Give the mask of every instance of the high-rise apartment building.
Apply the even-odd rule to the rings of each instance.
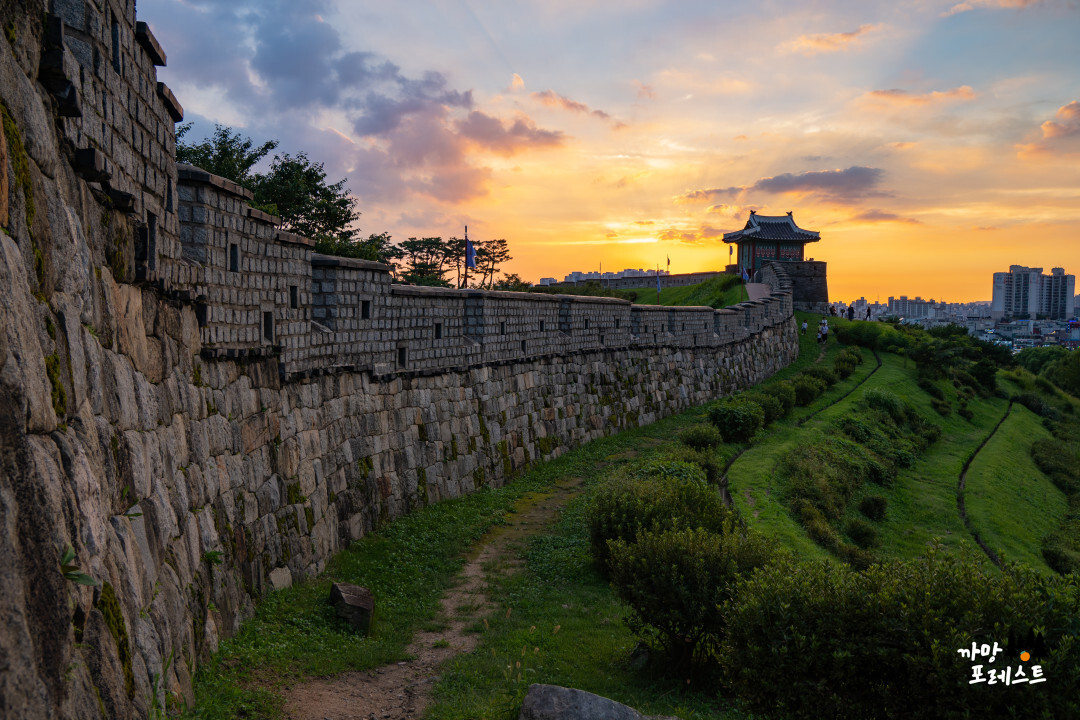
[[[1022,319],[1036,319],[1040,317],[1063,320],[1073,317],[1074,309],[1075,275],[1066,275],[1063,268],[1053,268],[1050,275],[1042,275],[1042,269],[1013,265],[1008,272],[994,273],[991,317],[996,320],[1009,318]]]

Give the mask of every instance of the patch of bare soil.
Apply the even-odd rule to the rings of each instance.
[[[458,584],[442,598],[438,617],[427,627],[443,627],[439,632],[424,630],[416,634],[405,652],[413,659],[367,671],[344,673],[335,677],[312,679],[290,687],[286,699],[286,717],[296,720],[401,720],[420,717],[427,706],[439,666],[452,657],[474,650],[480,635],[467,629],[496,609],[487,596],[486,574],[492,567],[501,572],[513,572],[519,563],[512,549],[516,542],[535,533],[553,521],[558,512],[579,490],[582,478],[569,478],[548,494],[529,494],[520,501],[506,524],[496,527],[481,540],[463,568]]]

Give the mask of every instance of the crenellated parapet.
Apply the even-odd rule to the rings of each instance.
[[[377,377],[440,373],[473,367],[598,351],[649,347],[712,348],[742,340],[792,317],[791,288],[783,269],[762,271],[775,290],[772,296],[723,309],[634,305],[622,299],[427,287],[392,284],[389,265],[314,253],[312,241],[279,230],[280,220],[251,207],[251,193],[232,182],[190,166],[179,165],[180,259],[162,272],[175,294],[196,304],[204,358],[277,357],[282,380],[342,371],[366,371]]]

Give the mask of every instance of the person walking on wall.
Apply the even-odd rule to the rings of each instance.
[[[869,307],[869,305],[866,310],[866,320],[869,321],[871,320],[871,311]]]

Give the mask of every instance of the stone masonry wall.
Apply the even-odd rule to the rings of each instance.
[[[241,189],[191,169],[182,184],[172,156],[175,101],[152,74],[165,55],[135,18],[133,1],[15,0],[0,7],[0,97],[3,122],[0,163],[0,453],[0,718],[144,718],[171,693],[190,701],[193,670],[252,611],[259,594],[319,571],[333,552],[403,512],[488,485],[501,485],[528,465],[622,428],[642,424],[761,380],[790,362],[798,351],[789,280],[777,269],[770,298],[725,309],[640,307],[610,300],[395,287],[377,264],[315,256],[307,240],[272,231],[276,220],[248,207]],[[93,587],[64,578],[59,560],[68,545]],[[76,94],[75,106],[51,68],[60,47],[61,66]],[[107,109],[106,128],[95,128],[94,100]],[[238,269],[232,270],[232,244],[238,245]]]

